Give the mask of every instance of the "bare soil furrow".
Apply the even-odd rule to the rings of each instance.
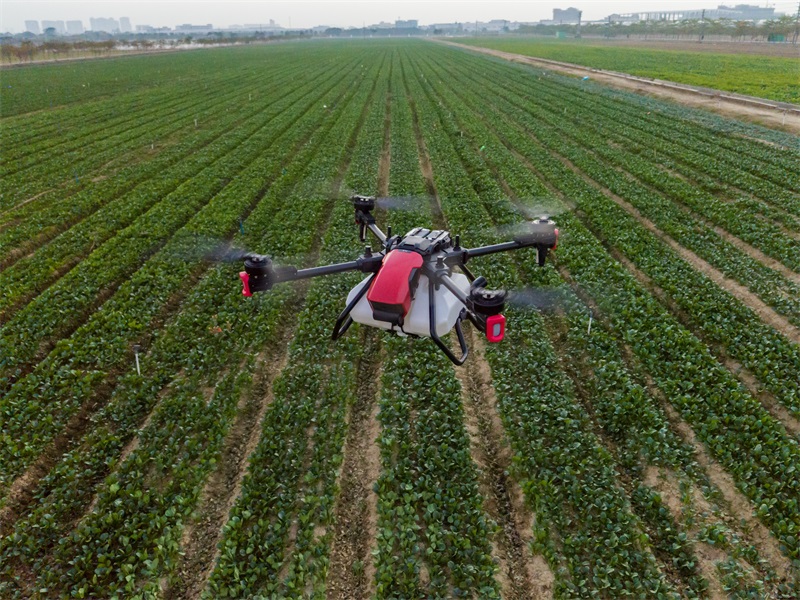
[[[367,599],[373,596],[373,578],[374,570],[371,566],[371,551],[377,538],[377,495],[373,487],[380,474],[380,455],[377,439],[380,434],[380,426],[377,417],[381,375],[380,368],[383,359],[378,335],[371,331],[364,331],[362,338],[365,345],[364,354],[357,367],[358,390],[356,399],[349,412],[347,437],[345,443],[339,486],[340,490],[334,506],[333,536],[326,588],[326,596],[329,600],[340,599]]]
[[[746,497],[739,491],[730,475],[710,455],[703,444],[699,442],[689,424],[684,421],[678,411],[667,402],[661,403],[673,427],[685,441],[693,447],[698,461],[708,474],[712,483],[721,493],[725,501],[727,512],[735,523],[741,524],[743,530],[758,551],[759,555],[767,561],[781,579],[788,582],[792,580],[793,572],[790,560],[781,552],[779,542],[758,519],[753,512],[752,506]]]
[[[480,487],[487,513],[501,528],[494,548],[499,567],[499,578],[504,598],[514,599],[545,600],[553,597],[554,575],[544,558],[531,552],[534,515],[525,506],[521,487],[509,474],[512,468],[513,455],[505,436],[498,412],[496,393],[492,385],[491,370],[486,360],[484,342],[471,326],[467,334],[472,354],[464,369],[456,369],[456,375],[461,384],[463,403],[473,459],[480,468]]]
[[[239,494],[247,469],[248,459],[256,447],[260,438],[262,420],[273,399],[272,383],[286,366],[288,359],[288,341],[293,330],[288,327],[279,343],[268,347],[257,360],[255,370],[258,376],[251,391],[242,400],[237,408],[237,415],[227,436],[216,468],[209,478],[200,495],[200,499],[193,519],[185,528],[181,540],[182,556],[175,572],[175,580],[164,593],[164,599],[195,599],[200,596],[216,564],[219,552],[218,543],[229,514]]]

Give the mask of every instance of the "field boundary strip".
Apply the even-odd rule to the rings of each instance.
[[[800,133],[800,106],[789,103],[769,100],[707,88],[662,80],[645,78],[623,73],[524,55],[441,40],[433,40],[437,43],[459,49],[471,51],[531,66],[543,66],[561,73],[576,75],[588,73],[595,75],[597,82],[628,90],[641,91],[689,105],[742,118],[752,118],[769,127],[788,130],[793,133]]]

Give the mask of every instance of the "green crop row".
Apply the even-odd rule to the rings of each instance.
[[[510,319],[505,341],[489,354],[500,413],[516,456],[515,463],[528,499],[536,513],[535,535],[537,551],[544,553],[556,574],[556,593],[569,596],[584,595],[592,588],[605,589],[610,595],[675,595],[658,568],[637,518],[631,513],[617,479],[613,458],[597,439],[567,377],[561,371],[540,316],[531,312],[508,311]],[[470,245],[493,240],[474,228],[474,223],[507,223],[514,215],[490,175],[473,170],[477,157],[454,127],[450,112],[435,98],[420,104],[420,114],[425,122],[428,114],[439,113],[440,122],[429,122],[424,130],[433,132],[427,140],[434,164],[434,176],[452,229],[473,232],[461,239]],[[482,258],[479,269],[496,286],[520,287],[521,283],[509,256],[491,261]],[[417,67],[422,88],[434,76]],[[447,170],[436,170],[436,164],[448,164]],[[519,255],[518,260],[529,261],[533,258]]]
[[[186,86],[175,86],[156,93],[123,94],[91,106],[81,106],[69,111],[62,111],[57,122],[43,127],[31,127],[15,132],[9,126],[9,141],[15,146],[4,153],[1,172],[4,176],[33,165],[39,159],[79,148],[83,146],[90,147],[102,140],[109,131],[118,132],[161,117],[165,113],[173,114],[195,108],[195,113],[188,112],[193,117],[204,113],[197,113],[216,99],[241,97],[248,88],[252,89],[258,81],[254,73],[245,71],[243,66],[234,71],[219,75],[210,90],[207,83],[194,82]]]
[[[726,275],[735,279],[761,296],[763,300],[796,323],[800,320],[800,289],[785,278],[724,240],[708,226],[688,214],[673,202],[623,175],[625,171],[645,181],[656,181],[665,174],[644,160],[644,152],[638,155],[602,145],[600,136],[612,139],[620,137],[607,127],[596,129],[596,133],[584,134],[585,130],[595,130],[594,125],[584,126],[573,144],[565,137],[561,137],[562,154],[568,154],[571,161],[585,173],[631,203],[665,232],[719,269]],[[572,104],[572,111],[588,117],[588,111],[580,105]],[[558,128],[563,135],[573,137],[578,128]],[[619,124],[617,130],[626,130],[626,124]],[[626,141],[626,148],[630,148],[632,142]],[[583,148],[593,148],[589,152]],[[518,101],[515,106],[522,107]]]
[[[165,111],[152,120],[142,120],[125,130],[108,132],[101,142],[96,142],[87,147],[80,145],[70,150],[35,156],[32,166],[3,177],[0,187],[0,209],[10,209],[23,202],[58,186],[63,196],[91,186],[93,179],[108,174],[113,174],[115,169],[126,166],[131,161],[141,157],[142,149],[154,141],[156,131],[166,139],[182,130],[191,130],[194,118],[198,116],[198,107],[202,102],[175,115]],[[204,123],[213,121],[218,115],[204,115]]]
[[[717,458],[731,471],[740,487],[759,509],[758,513],[783,543],[789,556],[797,561],[797,492],[799,483],[794,472],[786,474],[782,466],[797,460],[798,444],[787,436],[782,426],[742,389],[733,376],[718,364],[703,345],[677,324],[657,302],[644,292],[634,278],[607,256],[597,240],[574,218],[564,214],[560,219],[568,226],[569,242],[559,256],[568,258],[565,263],[580,285],[589,290],[609,317],[618,335],[631,347],[666,395],[676,405]],[[594,227],[613,240],[613,231],[623,232],[632,239],[637,226],[630,224],[620,229],[621,216],[614,213],[606,200],[530,138],[525,130],[510,127],[496,111],[488,109],[485,100],[467,99],[467,103],[490,119],[502,140],[528,159],[551,184],[568,198],[577,202]],[[648,246],[630,254],[633,261],[647,258],[654,249]],[[723,315],[717,312],[716,321]]]
[[[88,216],[111,199],[115,199],[142,183],[151,179],[154,173],[164,174],[165,170],[172,167],[190,154],[196,154],[206,146],[219,140],[238,121],[238,127],[256,126],[260,114],[251,114],[249,118],[241,118],[241,114],[237,111],[220,119],[216,127],[199,129],[188,138],[159,151],[155,157],[143,163],[135,163],[115,173],[113,177],[76,191],[70,198],[70,202],[61,202],[67,191],[63,189],[55,190],[9,212],[4,215],[5,222],[14,222],[15,227],[6,227],[0,236],[0,249],[8,252],[29,246],[32,240],[40,243],[49,239]],[[289,106],[288,99],[264,107],[264,114],[274,117]],[[197,163],[198,168],[211,163],[207,161]],[[301,96],[292,94],[292,98],[296,100]]]
[[[335,491],[347,427],[346,413],[357,393],[356,367],[363,351],[355,331],[335,343],[330,340],[330,329],[350,287],[360,279],[357,274],[316,280],[310,285],[306,305],[298,317],[299,326],[288,350],[289,362],[273,386],[273,398],[261,426],[261,438],[249,461],[249,469],[220,541],[220,555],[205,595],[209,597],[251,597],[257,594],[303,597],[322,597],[329,558]],[[309,179],[288,209],[284,220],[301,226],[320,220],[311,211],[330,206],[330,187],[336,184],[338,166],[352,161],[344,179],[345,185],[353,185],[367,192],[376,185],[385,92],[385,58],[375,54],[368,64],[373,76],[378,75],[369,93],[360,94],[361,101],[350,110],[350,116],[333,135],[320,160],[319,174]],[[347,201],[335,200],[320,251],[320,262],[351,260],[355,233],[352,224],[352,208]],[[281,243],[279,238],[264,241],[268,245]],[[290,538],[292,522],[297,527]],[[291,214],[298,208],[303,214]]]
[[[91,393],[95,386],[129,356],[129,343],[146,335],[149,323],[185,293],[187,283],[199,274],[197,262],[180,259],[215,246],[212,238],[227,235],[242,215],[246,216],[253,203],[258,201],[274,177],[280,173],[282,165],[293,160],[294,148],[299,143],[306,152],[313,143],[308,136],[332,118],[326,110],[311,110],[301,125],[289,130],[281,146],[281,153],[274,152],[267,156],[252,155],[253,164],[191,220],[189,225],[158,254],[121,286],[117,294],[69,339],[58,343],[53,353],[26,378],[17,383],[1,402],[6,426],[3,439],[3,480],[34,457],[45,442]],[[348,86],[358,82],[360,77],[340,81],[326,96],[329,103],[348,93]],[[308,108],[299,106],[296,114],[284,117],[291,123]],[[81,393],[65,394],[73,386]],[[48,418],[41,418],[46,406]],[[75,387],[75,380],[83,383]]]
[[[620,99],[610,100],[593,84],[583,82],[579,83],[559,77],[539,77],[534,81],[529,77],[515,82],[538,95],[555,96],[582,104],[587,96],[591,96],[593,110],[591,119],[581,121],[585,125],[594,125],[612,118],[617,125],[623,124],[644,134],[639,140],[651,142],[656,139],[669,143],[664,147],[679,145],[685,152],[676,155],[703,172],[757,194],[764,200],[773,201],[775,195],[783,196],[788,200],[797,200],[796,190],[800,180],[791,166],[797,155],[786,155],[764,144],[740,137],[730,137],[712,133],[706,128],[695,126],[684,119],[668,117],[662,110],[644,111]],[[505,63],[504,69],[522,70],[530,76],[538,71]],[[574,120],[574,115],[567,111],[567,120]]]
[[[189,159],[180,163],[185,175],[180,178],[185,181],[153,208],[94,252],[74,269],[21,310],[0,331],[0,354],[3,358],[1,375],[8,381],[33,362],[42,343],[59,338],[84,319],[86,314],[97,306],[97,297],[105,289],[113,290],[120,281],[134,273],[143,261],[162,247],[173,232],[184,226],[195,213],[210,202],[239,174],[264,166],[252,167],[255,158],[266,153],[265,144],[271,141],[276,133],[287,130],[303,112],[299,112],[272,119],[263,115],[257,120],[255,129],[234,130],[217,144],[211,144]],[[304,109],[312,114],[324,116],[328,111],[317,103],[305,104]],[[202,161],[204,156],[212,159],[211,164],[190,179],[196,163]],[[339,86],[326,101],[332,102],[346,91]],[[280,164],[276,157],[271,157],[271,169],[280,169]]]
[[[203,110],[211,102],[224,99],[219,97],[221,93],[225,96],[241,96],[242,90],[235,86],[243,83],[236,78],[226,82],[222,81],[214,88],[192,96],[175,90],[171,96],[160,99],[160,106],[152,105],[136,107],[122,113],[121,118],[115,118],[119,109],[114,110],[102,126],[81,128],[79,135],[63,136],[57,131],[48,133],[34,139],[16,141],[25,151],[24,156],[12,159],[13,151],[4,156],[2,172],[4,190],[16,192],[20,184],[35,182],[36,174],[57,175],[48,168],[51,162],[66,157],[72,158],[77,172],[91,173],[91,163],[78,167],[78,162],[85,157],[92,158],[95,164],[104,164],[94,159],[105,157],[104,152],[115,147],[122,149],[143,133],[147,133],[149,129],[159,129],[178,121],[184,126],[191,124],[191,119],[200,114],[208,114]],[[160,135],[169,135],[169,131],[162,130]],[[30,174],[27,183],[25,174]]]
[[[38,111],[37,120],[43,124],[60,120],[61,115],[73,110],[79,114],[82,109],[122,95],[136,95],[145,98],[159,95],[164,89],[171,93],[174,89],[191,86],[197,81],[204,86],[238,65],[247,64],[253,69],[263,65],[264,47],[241,47],[221,49],[210,49],[199,52],[186,52],[114,58],[114,59],[77,61],[66,64],[39,65],[29,68],[9,69],[4,71],[4,84],[0,93],[0,103],[3,107],[3,116],[24,129],[25,119],[30,117],[31,112]],[[270,59],[279,64],[285,60],[291,60],[296,45],[270,48]]]
[[[78,594],[140,591],[144,595],[174,568],[183,521],[191,515],[201,485],[217,457],[225,435],[234,416],[236,403],[249,377],[238,375],[240,370],[246,373],[255,365],[245,352],[262,347],[290,317],[284,299],[288,294],[279,292],[275,298],[253,298],[253,308],[232,290],[231,268],[224,269],[228,276],[221,278],[215,274],[202,283],[214,286],[225,305],[217,305],[217,319],[231,330],[197,345],[192,341],[194,360],[184,352],[180,362],[190,359],[182,370],[184,383],[159,404],[151,423],[141,436],[138,448],[104,484],[95,508],[82,522],[74,534],[57,548],[52,569],[41,578],[40,585]],[[276,185],[246,221],[251,241],[272,239],[298,245],[298,236],[309,250],[316,239],[312,228],[300,236],[284,224],[293,217],[320,223],[313,213],[330,198],[314,184],[320,177],[329,179],[333,154],[326,155],[325,148],[337,147],[341,135],[351,130],[365,99],[353,103],[355,87],[338,103],[341,108],[305,147],[304,157],[299,157],[283,185]],[[208,369],[227,364],[231,372],[220,380],[208,404],[198,392],[201,380],[208,377]],[[183,338],[184,310],[171,328]],[[163,337],[174,352],[181,347],[167,336]],[[194,324],[189,320],[190,327],[209,329],[207,321]],[[158,513],[160,518],[140,520],[140,515]],[[103,532],[114,526],[115,538],[110,540]],[[195,320],[209,308],[197,305]],[[163,481],[168,486],[157,495],[152,488],[160,490]],[[208,299],[208,288],[197,300]],[[300,184],[292,193],[290,181]],[[201,339],[210,335],[199,329]],[[149,581],[142,590],[142,577]],[[148,468],[148,461],[157,465]]]
[[[795,374],[800,370],[800,352],[795,345],[766,325],[748,308],[693,269],[654,235],[646,230],[621,208],[562,164],[558,160],[559,180],[579,181],[580,193],[575,199],[580,208],[590,213],[580,200],[591,201],[598,215],[615,222],[617,226],[602,230],[603,237],[618,247],[678,304],[695,329],[714,342],[723,346],[729,354],[750,369],[783,404],[795,412],[799,410],[800,386]],[[490,103],[500,112],[515,121],[509,133],[507,126],[497,132],[516,150],[524,154],[532,147],[542,148],[531,161],[538,168],[543,160],[554,161],[553,155],[562,154],[571,160],[580,149],[554,136],[552,128],[540,123],[535,108],[520,108],[518,98],[515,104],[500,98],[498,93]],[[768,341],[770,352],[764,352],[764,344]]]
[[[796,190],[800,180],[791,167],[791,160],[781,160],[776,164],[771,164],[762,144],[756,144],[739,139],[733,147],[720,146],[719,141],[726,139],[719,135],[712,138],[698,136],[695,129],[688,129],[684,121],[662,118],[659,111],[641,111],[625,103],[598,100],[593,88],[572,89],[562,82],[546,77],[537,79],[535,84],[527,78],[519,82],[506,79],[506,83],[526,93],[533,93],[549,101],[543,108],[554,107],[560,101],[571,100],[566,116],[558,110],[558,119],[569,121],[581,128],[599,131],[622,143],[626,150],[639,147],[639,153],[662,163],[666,155],[678,162],[678,169],[691,178],[700,177],[715,183],[723,182],[752,194],[763,202],[784,207],[795,214],[800,210],[799,197]],[[586,109],[587,96],[591,96],[591,110]],[[768,206],[761,209],[767,212],[776,211]]]
[[[460,386],[448,360],[430,340],[415,341],[391,336],[385,343],[386,359],[382,374],[379,418],[382,427],[380,441],[382,471],[376,486],[378,497],[377,548],[375,559],[375,585],[378,598],[415,597],[499,597],[499,587],[494,577],[496,566],[492,559],[490,541],[498,526],[484,514],[483,501],[478,489],[478,475],[470,453],[470,441],[465,428]],[[392,72],[391,174],[389,190],[392,195],[421,195],[418,204],[387,215],[387,222],[400,234],[416,226],[437,227],[442,215],[433,215],[424,196],[425,186],[421,176],[411,110],[404,84],[406,66],[396,54]]]
[[[110,202],[42,248],[0,273],[0,307],[5,321],[11,313],[10,306],[19,305],[25,298],[29,298],[46,287],[63,266],[71,264],[130,224],[142,214],[164,199],[180,185],[191,177],[180,163],[192,149],[181,147],[181,152],[171,157],[167,164],[158,158],[149,162],[146,169],[135,169],[133,179],[142,183]],[[297,105],[303,101],[312,104],[319,101],[321,96],[308,94],[312,88],[305,86],[298,86],[297,90],[274,104],[271,114],[278,117],[278,111],[294,113]],[[223,127],[216,132],[217,137],[238,123],[242,118],[238,115],[223,121]],[[319,81],[311,85],[316,94],[331,87],[327,81]],[[277,137],[292,126],[294,122],[289,122],[273,135]],[[196,173],[202,169],[204,162],[196,165]],[[151,179],[156,173],[160,177]]]
[[[596,320],[591,335],[587,334],[588,309],[574,299],[567,301],[571,294],[565,296],[564,308],[568,311],[567,340],[559,336],[560,355],[573,366],[572,378],[586,397],[584,405],[611,444],[616,460],[630,479],[639,479],[646,463],[680,470],[708,491],[709,482],[694,460],[691,449],[671,429],[663,410],[641,385],[633,382],[622,360],[617,343]],[[498,140],[494,139],[481,122],[466,116],[468,127],[459,115],[464,109],[447,86],[437,85],[440,80],[427,69],[423,70],[444,106],[456,116],[457,129],[466,133],[459,136],[456,141],[468,139],[474,147],[465,150],[462,159],[472,167],[471,175],[482,198],[501,197],[490,174],[476,175],[482,168],[478,156],[482,156],[495,175],[512,184],[513,190],[523,198],[540,197],[547,194],[547,190]],[[668,571],[676,570],[685,587],[681,595],[696,596],[703,593],[708,583],[697,573],[697,561],[691,544],[671,517],[658,496],[653,490],[639,482],[626,485],[634,510],[641,519],[654,550]],[[557,285],[557,278],[548,277],[548,271],[541,272],[529,261],[520,260],[520,264],[527,280],[542,285]],[[502,208],[502,201],[486,203],[487,210],[504,223],[509,213]],[[757,556],[747,558],[756,569],[762,567]],[[766,579],[777,580],[774,572],[766,571]],[[555,314],[549,316],[550,322],[561,320]],[[484,153],[477,152],[477,145],[483,145]],[[586,368],[591,371],[587,380]]]
[[[800,252],[797,243],[776,226],[758,219],[742,219],[738,209],[676,177],[667,175],[647,164],[635,173],[648,184],[668,197],[688,206],[696,212],[794,269],[800,265]],[[586,148],[594,148],[606,156],[615,155],[615,162],[627,169],[632,169],[632,163],[644,164],[644,159],[624,150],[604,147],[607,129],[624,130],[626,124],[608,120],[602,129],[593,124],[600,119],[593,108],[594,98],[584,94],[582,102],[576,97],[573,110],[583,117],[571,124],[555,107],[555,102],[564,100],[557,95],[545,95],[540,105],[530,102],[530,94],[537,94],[541,86],[519,85],[509,78],[503,78],[501,84],[495,87],[498,93],[496,97],[513,98],[514,104],[542,122],[543,126],[551,128],[551,136],[567,135]],[[472,79],[486,80],[477,76],[475,70],[471,70]],[[714,158],[707,154],[705,160],[706,166]],[[505,70],[502,64],[495,67],[501,72]],[[784,182],[789,175],[784,172]]]

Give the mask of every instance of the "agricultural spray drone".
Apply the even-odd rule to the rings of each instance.
[[[512,241],[469,249],[461,247],[459,235],[453,239],[448,231],[414,228],[404,236],[392,235],[390,226],[385,233],[378,228],[372,213],[376,206],[376,197],[355,195],[351,199],[361,242],[365,242],[368,230],[378,239],[380,251],[367,246],[361,256],[354,261],[299,270],[290,266],[275,266],[269,256],[248,253],[240,257],[244,259],[244,270],[239,274],[243,284],[243,296],[266,291],[278,283],[358,270],[369,275],[349,292],[346,306],[337,319],[332,334],[334,340],[342,336],[353,322],[396,332],[402,336],[430,337],[454,364],[461,365],[467,360],[468,350],[461,324],[466,317],[492,342],[501,342],[505,333],[505,318],[502,313],[507,297],[506,290],[487,290],[485,277],[475,277],[465,264],[472,258],[522,248],[535,248],[539,266],[544,266],[548,251],[556,247],[559,232],[554,222],[546,216],[533,220],[523,233],[514,236]],[[440,338],[455,328],[462,354],[457,357]]]

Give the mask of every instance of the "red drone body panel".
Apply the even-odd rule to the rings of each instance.
[[[367,298],[374,312],[385,315],[389,321],[400,320],[407,315],[411,305],[413,280],[423,264],[423,256],[416,252],[405,250],[392,250],[384,258],[381,268],[374,278],[367,294]]]

